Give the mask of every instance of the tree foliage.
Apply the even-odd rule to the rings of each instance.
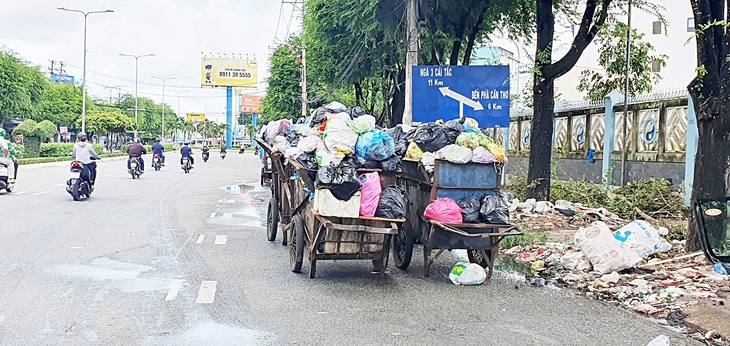
[[[3,117],[12,116],[17,116],[23,118],[28,118],[38,113],[43,94],[46,88],[48,83],[39,67],[31,67],[18,56],[10,52],[0,51],[0,124],[3,120]]]
[[[102,110],[100,109],[87,112],[86,121],[86,128],[87,132],[99,135],[104,135],[108,133],[119,133],[131,130],[134,128],[134,120],[118,110]],[[76,120],[76,127],[81,129],[81,118]]]
[[[27,119],[18,125],[13,131],[13,135],[22,135],[25,137],[38,137],[44,139],[49,138],[55,136],[58,132],[55,124],[47,120],[44,120],[39,123],[31,119]]]
[[[290,46],[298,46],[300,42],[299,38],[293,37],[286,43],[279,46],[270,58],[269,70],[270,76],[268,82],[267,94],[261,104],[262,120],[276,120],[301,114],[301,88],[299,84],[301,77],[301,68],[297,63],[297,58],[290,49]]]
[[[171,122],[167,119],[176,117],[175,112],[166,104],[157,103],[149,98],[141,97],[137,99],[138,105],[138,122],[137,130],[142,132],[139,137],[149,139],[161,136],[162,126],[162,109],[165,108],[165,118],[166,128]],[[132,119],[133,123],[135,119],[134,115],[135,99],[133,94],[124,94],[113,106]]]
[[[601,100],[613,90],[625,90],[626,70],[626,50],[628,25],[619,22],[601,31],[596,36],[596,44],[599,48],[599,56],[598,63],[606,72],[587,70],[582,71],[582,78],[577,88],[580,91],[586,91],[590,100]],[[666,66],[667,55],[661,54],[655,55],[654,47],[649,42],[643,41],[645,34],[639,33],[636,29],[632,29],[631,37],[632,37],[630,52],[631,72],[629,87],[629,95],[633,96],[650,92],[661,77],[658,73],[652,71],[652,63],[656,62],[662,68]]]
[[[40,107],[39,112],[30,118],[38,121],[47,120],[60,125],[69,125],[74,123],[82,114],[82,90],[80,86],[66,83],[57,83],[49,82],[47,87],[43,95]],[[87,98],[87,111],[94,109],[94,105],[91,99]]]

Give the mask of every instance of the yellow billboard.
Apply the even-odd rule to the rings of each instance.
[[[188,120],[187,121],[195,123],[204,123],[205,121],[205,114],[203,113],[188,113],[186,119]]]
[[[203,57],[201,60],[201,86],[238,87],[256,87],[258,79],[257,65],[255,60],[235,58],[225,58]]]

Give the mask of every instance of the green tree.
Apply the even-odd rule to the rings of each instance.
[[[301,113],[301,87],[299,84],[301,77],[301,67],[297,63],[297,58],[288,47],[293,46],[297,46],[301,43],[299,38],[292,38],[285,44],[283,44],[276,49],[270,58],[269,70],[270,76],[268,82],[267,95],[261,104],[262,112],[261,120],[276,120],[286,118]]]
[[[242,125],[251,124],[253,119],[253,114],[251,113],[240,113],[237,118],[237,123],[238,125]]]
[[[582,73],[582,78],[577,88],[580,91],[586,91],[590,100],[601,100],[613,90],[625,90],[626,72],[626,50],[628,25],[619,22],[599,32],[595,40],[599,50],[599,58],[598,63],[606,72],[599,72],[585,69]],[[652,71],[652,63],[656,62],[661,67],[665,67],[668,56],[663,54],[655,55],[654,47],[650,43],[643,41],[645,35],[632,28],[632,38],[630,51],[631,55],[631,73],[629,87],[629,95],[634,96],[652,91],[653,87],[661,78],[659,74]]]
[[[41,142],[56,135],[58,132],[55,124],[47,120],[44,120],[39,123],[31,119],[27,119],[17,126],[13,131],[13,135],[23,135],[23,140],[26,157],[34,158],[40,156],[40,148]]]
[[[43,94],[48,84],[46,79],[40,69],[40,67],[31,67],[18,56],[10,52],[0,51],[0,124],[3,124],[3,117],[16,116],[23,118],[28,118],[38,113],[39,105],[42,101]]]
[[[583,53],[607,22],[613,22],[625,7],[628,0],[534,0],[536,5],[536,44],[535,65],[533,71],[533,114],[531,124],[530,147],[528,175],[529,189],[526,196],[540,200],[550,200],[552,144],[555,94],[554,86],[555,80],[569,72],[575,65]],[[553,56],[554,38],[556,18],[567,17],[577,22],[577,30],[572,43],[563,57],[556,60]],[[651,11],[660,16],[660,7],[651,3],[650,0],[633,0],[634,6]],[[583,12],[577,12],[575,8],[580,8]]]
[[[60,125],[71,125],[82,115],[82,92],[81,87],[72,84],[64,83],[55,83],[49,82],[49,84],[44,92],[40,106],[40,111],[31,118],[37,121],[47,120]],[[87,111],[94,109],[95,107],[91,99],[87,99]]]
[[[142,132],[139,136],[144,139],[152,139],[161,136],[162,126],[162,108],[165,107],[166,124],[168,117],[172,118],[176,116],[175,112],[167,105],[160,104],[149,98],[142,97],[138,99],[138,131]],[[135,99],[133,94],[125,94],[116,102],[115,107],[134,120],[134,115]]]

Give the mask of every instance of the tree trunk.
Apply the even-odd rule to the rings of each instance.
[[[456,36],[452,48],[449,64],[452,65],[458,65],[460,52],[463,45],[463,41],[465,36],[465,32],[467,19],[470,14],[463,14],[459,24],[455,29]]]
[[[536,81],[534,92],[534,112],[531,124],[528,181],[532,184],[528,191],[528,197],[539,200],[550,200],[551,162],[553,129],[554,107],[554,81],[543,80]]]
[[[485,17],[486,9],[483,11],[481,11],[479,16],[469,35],[466,48],[465,53],[462,64],[465,66],[470,65],[470,62],[477,35],[481,29]],[[489,1],[487,1],[487,9],[489,6]]]
[[[362,105],[363,97],[363,91],[361,83],[359,81],[354,83],[355,94],[356,98],[356,105],[360,106]]]
[[[390,126],[392,127],[398,124],[401,124],[403,120],[403,114],[405,110],[405,69],[400,69],[396,76],[395,85],[395,91],[393,95],[392,112],[392,116],[390,120]]]
[[[702,102],[698,94],[692,92],[698,121],[697,123],[699,136],[698,147],[696,158],[692,195],[692,201],[724,201],[728,197],[730,182],[728,182],[730,155],[730,96],[716,88],[715,90],[703,90],[703,93],[712,95],[709,102]],[[690,223],[688,230],[687,247],[689,251],[696,251],[701,249],[700,236],[697,220],[700,216],[696,214],[693,204]],[[702,89],[712,88],[714,86],[706,85]]]
[[[528,181],[530,185],[527,192],[528,198],[534,198],[538,200],[550,200],[550,170],[552,147],[554,108],[554,78],[545,75],[545,67],[552,63],[552,48],[554,28],[553,0],[537,0],[537,34],[535,67],[540,72],[536,73],[533,89],[533,115],[531,124]]]

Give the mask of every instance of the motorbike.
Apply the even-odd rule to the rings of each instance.
[[[131,157],[130,168],[129,172],[134,180],[141,176],[140,164],[139,159],[138,157],[133,157],[132,159]]]
[[[182,160],[182,169],[183,169],[185,173],[189,173],[192,168],[190,161],[188,157],[183,157]]]
[[[206,162],[208,161],[209,157],[209,152],[203,152],[202,155],[203,161]]]
[[[0,162],[0,190],[4,190],[9,193],[13,191],[15,185],[15,181],[10,179],[9,175],[9,171],[8,167],[4,164]]]
[[[89,181],[81,178],[81,174],[86,168],[82,162],[78,161],[73,161],[71,164],[69,177],[66,188],[67,192],[72,195],[74,201],[79,201],[83,197],[90,197],[93,189]]]
[[[158,171],[161,169],[162,165],[162,161],[159,155],[155,154],[153,157],[153,159],[152,163],[154,167],[155,170]]]
[[[227,151],[221,151],[220,154],[220,156],[222,160],[225,159],[227,153],[225,152]]]

